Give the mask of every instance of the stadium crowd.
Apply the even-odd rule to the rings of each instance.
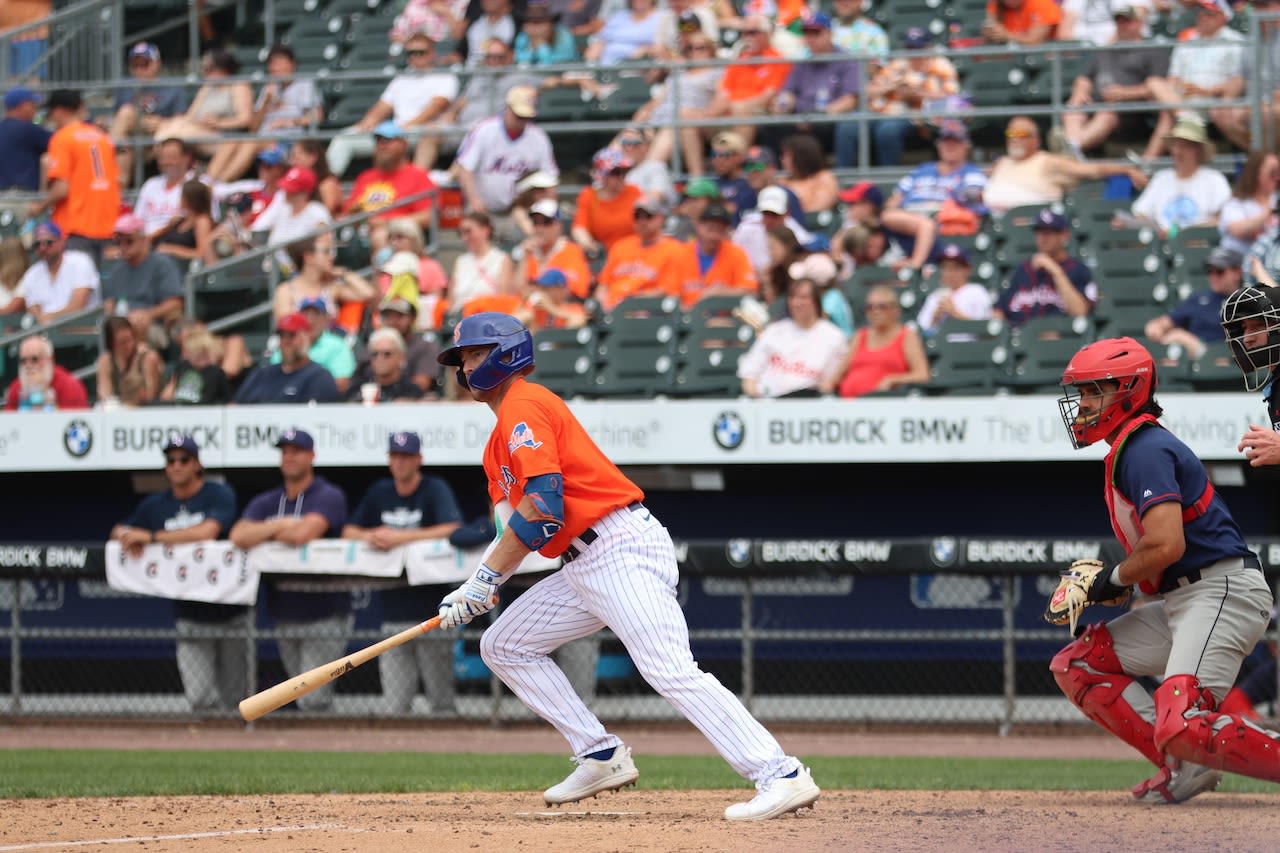
[[[256,92],[233,53],[214,47],[203,57],[202,84],[193,96],[157,81],[165,64],[156,44],[128,47],[129,83],[99,115],[75,92],[18,80],[4,94],[0,188],[26,195],[22,232],[0,240],[0,316],[6,329],[30,329],[100,306],[105,318],[92,395],[61,365],[49,338],[26,341],[5,404],[10,409],[103,405],[430,400],[452,391],[432,360],[435,337],[467,314],[491,309],[513,314],[534,329],[574,329],[668,296],[687,312],[711,296],[738,300],[711,321],[747,325],[755,345],[736,353],[743,393],[767,397],[896,392],[931,381],[926,344],[951,321],[992,320],[1011,328],[1050,316],[1097,318],[1111,283],[1067,202],[1085,187],[1105,187],[1114,231],[1150,228],[1161,243],[1195,229],[1218,229],[1220,240],[1183,305],[1152,304],[1139,329],[1156,343],[1179,342],[1194,356],[1221,336],[1206,319],[1232,283],[1280,276],[1274,208],[1280,162],[1251,137],[1249,115],[1234,103],[1254,79],[1275,91],[1280,67],[1280,31],[1253,18],[1275,1],[990,0],[979,35],[967,40],[912,25],[892,41],[859,0],[750,2],[692,0],[408,2],[390,24],[388,37],[406,64],[353,122],[324,140],[310,137],[326,115],[321,93],[288,44],[269,46]],[[946,49],[975,43],[1033,45],[1052,40],[1128,44],[1140,49],[1095,52],[1073,80],[1060,127],[1015,115],[1003,126],[1004,153],[988,165],[975,158],[973,133],[991,119],[965,119],[966,95]],[[542,101],[567,88],[593,98],[601,85],[588,74],[541,72],[540,65],[698,62],[715,57],[771,60],[645,72],[652,96],[588,164],[561,163],[539,118]],[[192,316],[185,275],[261,246],[275,248],[269,348],[204,329],[214,316]],[[991,276],[978,253],[983,235],[1032,232]],[[849,180],[866,137],[875,167],[897,167],[897,181]],[[359,254],[340,255],[335,222],[364,213]],[[1129,158],[1104,159],[1103,145],[1124,130],[1137,142]],[[585,165],[591,179],[572,199],[561,191],[560,174]],[[1230,180],[1214,160],[1216,140],[1241,153]],[[464,247],[445,265],[427,253],[428,237]],[[1260,26],[1261,57],[1247,53],[1241,30]],[[452,65],[489,69],[460,86]],[[443,199],[456,192],[465,216],[445,216]],[[1178,35],[1172,43],[1150,35],[1157,23]],[[1148,112],[1107,108],[1126,102],[1146,103]],[[796,114],[786,126],[758,119]]]

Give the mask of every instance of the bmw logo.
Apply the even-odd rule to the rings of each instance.
[[[713,436],[717,444],[722,448],[728,450],[736,450],[743,443],[745,436],[745,424],[739,415],[732,411],[727,411],[720,414],[715,421],[713,427]]]
[[[731,539],[726,544],[726,556],[731,565],[735,567],[740,568],[747,566],[751,560],[752,556],[752,545],[750,539]]]
[[[91,427],[85,420],[77,419],[70,422],[64,430],[63,442],[66,450],[73,458],[82,458],[91,450],[93,442],[93,435]]]
[[[948,567],[955,563],[958,552],[958,545],[956,539],[949,537],[943,537],[932,540],[930,556],[935,564],[940,567]]]

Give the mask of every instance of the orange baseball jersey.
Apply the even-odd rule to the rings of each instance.
[[[721,80],[720,87],[726,94],[729,100],[735,102],[757,97],[763,94],[781,89],[791,72],[791,64],[783,62],[778,64],[731,65],[725,71]],[[761,54],[761,58],[782,56],[772,48],[768,48]]]
[[[987,17],[998,21],[1007,30],[1014,33],[1025,33],[1035,26],[1051,25],[1050,36],[1052,39],[1061,20],[1061,7],[1053,0],[1027,0],[1019,8],[1009,8],[994,1],[987,4]]]
[[[696,240],[691,240],[681,246],[681,251],[677,253],[675,266],[677,289],[673,292],[679,295],[683,306],[687,308],[697,302],[705,290],[713,288],[727,288],[755,293],[759,286],[751,261],[743,249],[727,240],[723,241],[717,253],[705,274],[701,273]]]
[[[120,213],[121,200],[114,144],[107,134],[94,125],[84,122],[76,122],[60,129],[53,134],[48,147],[48,180],[64,180],[68,186],[68,196],[54,207],[51,218],[66,236],[73,234],[96,239],[112,238],[114,225]]]
[[[660,236],[656,242],[648,246],[643,245],[638,234],[619,239],[609,251],[605,265],[599,277],[601,304],[605,310],[611,310],[625,298],[641,291],[658,291],[674,294],[679,293],[679,281],[677,277],[677,265],[682,243],[668,236]]]
[[[608,251],[620,238],[635,234],[634,207],[643,194],[639,187],[627,183],[617,197],[606,201],[599,198],[595,189],[589,186],[583,188],[578,196],[572,227],[582,227]]]
[[[530,252],[526,252],[523,262],[527,279],[533,283],[547,268],[557,268],[565,274],[570,292],[580,299],[585,299],[590,295],[591,281],[591,273],[584,253],[578,245],[566,239],[562,239],[559,245],[541,262]]]
[[[565,514],[563,528],[539,552],[552,558],[563,553],[573,539],[611,511],[643,499],[643,491],[629,480],[598,447],[589,434],[559,397],[540,385],[517,378],[510,385],[497,413],[497,421],[485,450],[483,464],[489,483],[489,495],[495,505],[504,498],[517,508],[524,495],[524,486],[530,477],[558,473],[562,475]]]

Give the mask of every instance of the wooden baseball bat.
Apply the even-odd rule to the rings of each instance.
[[[244,720],[252,721],[276,709],[333,681],[387,651],[402,645],[425,633],[438,627],[441,620],[436,616],[351,654],[298,675],[248,697],[239,703],[239,710]]]

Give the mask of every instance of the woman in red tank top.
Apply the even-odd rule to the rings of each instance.
[[[857,331],[838,387],[840,397],[855,397],[877,391],[886,391],[902,385],[927,383],[929,376],[928,364],[921,339],[917,331],[901,322],[899,305],[894,290],[883,285],[869,289],[864,306],[868,324]]]

